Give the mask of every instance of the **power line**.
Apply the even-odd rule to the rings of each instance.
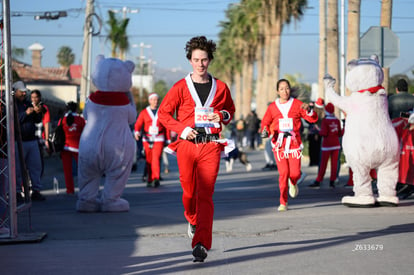
[[[83,35],[81,34],[61,34],[63,33],[55,34],[36,34],[32,33],[24,34],[17,34],[15,33],[11,36],[16,37],[75,37],[73,38],[79,37],[83,37]],[[159,33],[161,34],[142,34],[128,35],[128,37],[187,37],[195,34],[172,34],[170,33],[166,34]],[[314,32],[316,33],[282,33],[282,36],[319,36],[319,33]],[[414,34],[414,30],[412,31],[397,31],[393,30],[394,33],[399,34]],[[207,36],[216,36],[219,34],[204,34]],[[100,35],[96,37],[108,37],[105,35]]]
[[[230,4],[236,2],[231,0],[227,1],[220,0],[208,1],[193,1],[195,0],[186,1],[180,0],[182,1],[176,1],[176,2],[172,4],[170,0],[166,0],[164,1],[153,1],[145,3],[139,3],[139,7],[146,6],[154,6],[165,5],[169,6],[174,5],[174,6],[185,5],[185,6],[192,5],[192,6],[197,5],[204,5],[225,4]],[[130,6],[133,3],[129,4],[124,2],[104,2],[100,1],[101,6],[102,5],[113,5],[111,6],[117,5],[121,6],[126,5]]]

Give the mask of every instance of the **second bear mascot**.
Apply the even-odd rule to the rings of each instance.
[[[133,62],[110,58],[99,55],[96,60],[96,67],[91,79],[98,90],[90,95],[89,99],[84,108],[83,115],[87,122],[81,136],[79,148],[78,179],[79,191],[76,209],[80,212],[120,212],[129,210],[129,203],[121,197],[130,174],[134,155],[134,142],[130,126],[135,122],[137,114],[136,109],[130,90],[132,83],[132,73],[135,66]],[[104,176],[104,187],[99,197],[99,186]]]
[[[329,101],[346,113],[345,129],[342,144],[347,163],[353,171],[354,190],[354,196],[346,196],[342,198],[342,203],[347,206],[354,207],[371,207],[377,203],[384,206],[397,206],[399,202],[395,189],[398,178],[399,144],[396,134],[388,114],[388,104],[386,90],[381,86],[384,77],[383,71],[375,55],[368,59],[351,60],[347,65],[346,86],[351,92],[350,96],[339,96],[334,90],[335,80],[327,74],[324,79],[326,95]],[[377,176],[378,198],[374,198],[371,182],[370,169],[377,169]]]

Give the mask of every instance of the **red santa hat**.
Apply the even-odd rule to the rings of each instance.
[[[326,103],[325,110],[325,111],[331,114],[333,114],[335,109],[333,104],[332,103],[328,103],[327,105]]]
[[[322,98],[318,98],[316,102],[315,101],[315,106],[318,108],[323,108],[324,104],[324,100]]]
[[[159,97],[157,93],[151,93],[150,95],[149,93],[148,100],[149,100],[154,97],[160,98]]]

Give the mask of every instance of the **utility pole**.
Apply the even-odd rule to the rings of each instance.
[[[94,0],[88,0],[86,8],[84,30],[84,35],[83,39],[84,41],[82,55],[82,70],[80,92],[80,104],[79,104],[81,111],[84,108],[86,100],[89,95],[90,91],[90,82],[91,60],[92,26],[92,20],[91,16],[94,12]]]
[[[152,45],[148,45],[141,42],[139,46],[140,48],[140,86],[139,95],[139,99],[140,105],[143,99],[144,92],[144,88],[143,79],[144,77],[144,62],[145,58],[144,53],[144,49],[147,48],[149,49],[152,48]]]

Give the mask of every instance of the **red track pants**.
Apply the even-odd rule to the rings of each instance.
[[[211,248],[212,240],[213,217],[214,213],[213,196],[215,184],[219,169],[220,160],[220,156],[223,146],[213,142],[207,143],[195,144],[189,141],[183,140],[178,143],[176,151],[181,184],[183,191],[182,200],[184,208],[184,215],[188,222],[197,227],[192,242],[192,247],[199,243],[205,246],[208,251]]]
[[[150,148],[150,146],[148,142],[143,142],[145,153],[146,161],[147,173],[148,177],[147,175],[148,182],[151,182],[156,179],[160,180],[160,163],[162,152],[164,146],[164,142],[154,142],[152,148]]]
[[[339,150],[331,150],[327,151],[322,151],[320,164],[318,174],[316,181],[321,182],[322,182],[325,174],[329,158],[330,158],[331,164],[331,168],[330,181],[335,181],[337,177],[338,161],[339,154]]]
[[[74,158],[77,164],[78,162],[78,153],[65,150],[61,150],[61,156],[63,167],[65,181],[66,189],[66,193],[69,194],[74,194],[74,181],[72,171],[72,159]]]
[[[274,153],[278,169],[279,175],[280,202],[280,204],[287,205],[288,199],[288,179],[290,179],[292,184],[295,186],[301,175],[301,158],[297,158],[296,155],[301,153],[299,151],[296,153],[290,153],[287,158],[284,155],[283,149],[279,151],[274,151]]]

